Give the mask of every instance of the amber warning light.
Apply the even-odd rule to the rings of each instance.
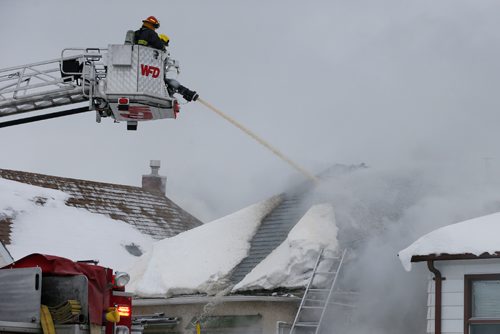
[[[131,313],[131,311],[130,306],[121,305],[117,307],[118,314],[122,317],[130,317]]]

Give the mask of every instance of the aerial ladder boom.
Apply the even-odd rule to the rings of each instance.
[[[211,110],[231,123],[316,183],[318,179],[247,128],[199,97],[195,91],[191,91],[176,80],[167,76],[169,72],[179,73],[179,63],[171,58],[169,52],[132,44],[134,31],[128,31],[125,44],[117,45],[109,45],[107,49],[95,48],[80,49],[74,48],[64,49],[58,59],[3,69],[0,69],[0,118],[31,112],[38,113],[33,116],[0,122],[0,128],[96,110],[96,121],[100,122],[102,117],[111,117],[117,122],[123,121],[127,123],[127,129],[136,131],[138,122],[168,118],[176,118],[180,108],[178,100],[174,97],[175,93],[182,95],[186,101],[198,101]],[[41,110],[60,106],[62,111],[40,114]],[[88,102],[87,106],[81,106],[82,102]]]
[[[78,58],[72,57],[64,59],[58,59],[3,69],[0,69],[0,117],[8,116],[41,110],[54,107],[66,106],[68,110],[74,109],[71,107],[79,103],[89,101],[89,83],[82,85],[70,75],[62,76],[62,62],[74,61]],[[86,110],[91,110],[88,106]]]
[[[11,116],[31,112],[38,112],[35,116],[0,123],[0,127],[13,125],[88,111],[95,110],[98,122],[104,117],[112,117],[116,122],[125,121],[129,130],[136,130],[137,122],[167,118],[176,118],[181,106],[173,93],[180,93],[187,101],[196,100],[197,94],[178,83],[175,79],[166,77],[169,72],[179,72],[179,66],[176,60],[171,59],[169,52],[133,44],[129,37],[124,44],[109,45],[108,48],[90,48],[84,49],[68,48],[63,50],[59,59],[8,68],[0,70],[0,117]],[[56,113],[40,115],[40,110],[62,106],[64,110]],[[88,102],[88,107],[82,107],[81,102]]]

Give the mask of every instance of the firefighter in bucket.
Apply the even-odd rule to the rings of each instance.
[[[146,46],[165,51],[168,45],[170,40],[168,36],[163,34],[158,35],[155,30],[160,27],[160,23],[157,18],[153,16],[150,16],[141,22],[143,22],[142,27],[134,33],[134,44]],[[185,100],[189,102],[197,100],[198,94],[194,91],[189,90],[188,88],[182,85],[177,81],[173,79],[169,79],[165,78],[165,82],[168,87],[168,91],[171,96],[175,93],[182,95]]]
[[[156,31],[160,26],[160,22],[154,16],[150,16],[141,22],[143,22],[142,27],[134,33],[134,44],[136,44],[155,48],[160,50],[165,51],[165,43],[159,36]]]

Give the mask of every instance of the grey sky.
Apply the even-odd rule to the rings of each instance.
[[[499,128],[500,44],[498,12],[500,5],[497,1],[403,1],[397,0],[329,1],[52,1],[2,0],[0,4],[0,29],[4,37],[0,61],[0,68],[56,58],[64,47],[105,47],[110,43],[122,43],[127,29],[137,29],[145,16],[156,15],[162,23],[160,31],[171,37],[171,55],[180,61],[182,70],[179,80],[210,102],[246,125],[306,168],[315,173],[334,163],[366,163],[375,166],[424,164],[439,168],[439,163],[481,165],[484,157],[493,157],[492,164],[498,166],[500,134]],[[183,106],[180,119],[139,124],[138,132],[127,132],[124,124],[114,124],[108,119],[96,125],[93,113],[0,130],[0,167],[126,184],[138,185],[150,159],[159,159],[168,178],[167,195],[204,220],[217,217],[283,190],[291,180],[301,176],[248,137],[198,103]]]

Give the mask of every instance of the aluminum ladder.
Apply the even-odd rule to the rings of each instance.
[[[304,294],[290,331],[290,334],[319,334],[320,330],[328,305],[332,303],[331,299],[337,280],[340,271],[346,255],[346,249],[344,249],[339,257],[326,257],[324,249],[322,249],[315,263],[312,274],[309,280]]]

